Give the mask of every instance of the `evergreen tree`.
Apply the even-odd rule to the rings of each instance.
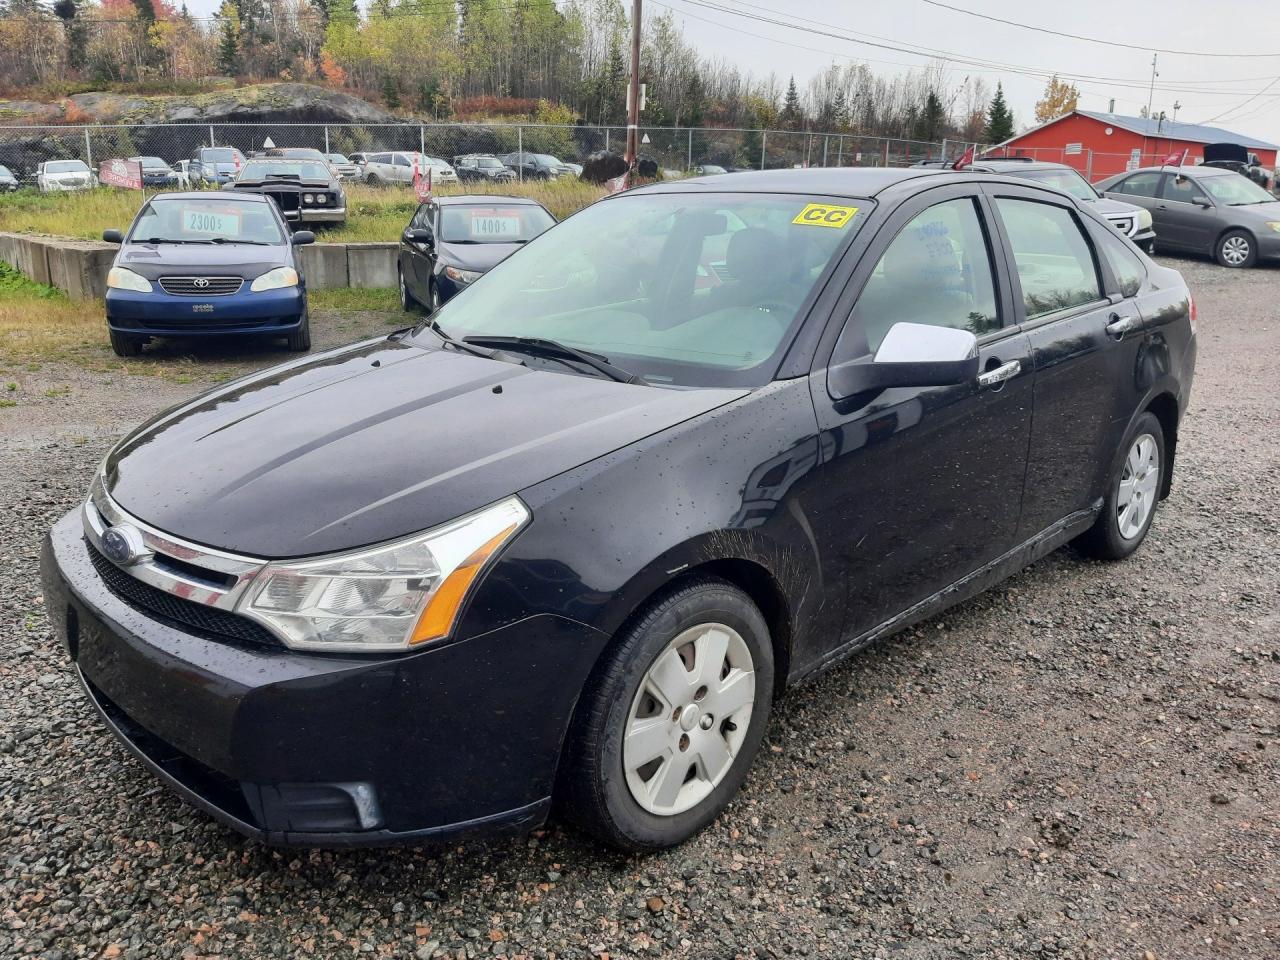
[[[988,107],[987,121],[983,131],[983,139],[990,145],[998,144],[1008,140],[1014,135],[1014,117],[1006,102],[1001,84],[997,83],[997,90]]]
[[[803,126],[804,117],[794,76],[793,74],[790,78],[784,101],[784,105],[779,118],[780,126],[784,129],[792,130],[799,129]]]
[[[218,14],[218,65],[221,72],[228,75],[234,75],[238,72],[240,60],[239,53],[240,27],[239,15],[233,0],[224,0]]]
[[[153,23],[156,19],[155,9],[152,0],[133,0],[134,6],[141,20],[147,23]]]
[[[78,69],[84,66],[86,61],[87,29],[83,20],[79,18],[80,8],[79,0],[56,0],[52,8],[54,14],[63,23],[67,65],[73,69]]]
[[[944,129],[946,120],[944,107],[940,98],[934,90],[929,90],[922,108],[918,116],[915,131],[915,138],[926,141],[936,141]]]

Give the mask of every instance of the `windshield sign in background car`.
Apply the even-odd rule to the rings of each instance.
[[[524,244],[555,224],[554,217],[536,202],[525,198],[493,196],[456,196],[435,198],[422,204],[402,234],[397,267],[401,306],[408,311],[419,304],[435,310]]]
[[[710,824],[742,786],[765,734],[776,694],[869,643],[975,594],[1071,540],[1090,556],[1117,560],[1139,548],[1172,481],[1178,426],[1191,390],[1196,349],[1193,300],[1180,275],[1149,260],[1088,203],[1027,180],[926,170],[811,170],[749,172],[655,184],[599,200],[522,246],[417,327],[245,377],[160,415],[130,434],[107,455],[84,503],[53,528],[42,554],[45,609],[105,723],[184,797],[253,838],[296,845],[382,843],[540,824],[552,807],[599,840],[633,851],[669,847]],[[506,233],[504,203],[448,206],[410,226],[439,233],[437,244]]]
[[[291,235],[275,204],[263,196],[223,193],[161,194],[143,206],[125,238],[116,230],[104,231],[104,239],[122,244],[109,273],[105,308],[112,348],[120,356],[136,356],[153,337],[224,337],[246,334],[284,338],[290,350],[309,350],[310,340],[305,281],[293,249],[314,239],[309,232],[300,231]]]
[[[341,223],[346,221],[346,198],[338,175],[327,161],[268,157],[259,157],[247,161],[227,189],[261,193],[274,201],[287,221],[306,223]]]
[[[1160,249],[1173,252],[1206,254],[1215,257],[1221,265],[1233,268],[1254,266],[1258,261],[1280,259],[1280,201],[1247,178],[1227,169],[1203,166],[1197,167],[1156,167],[1127,172],[1100,182],[1097,187],[1108,197],[1139,205],[1151,213]]]

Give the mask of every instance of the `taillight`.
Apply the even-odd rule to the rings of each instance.
[[[1189,293],[1188,297],[1189,305],[1189,317],[1191,330],[1193,334],[1196,332],[1198,313],[1196,304],[1193,296]]]

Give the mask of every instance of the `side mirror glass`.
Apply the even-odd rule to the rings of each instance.
[[[315,236],[313,232],[308,230],[300,230],[295,232],[291,236],[291,243],[294,245],[307,245],[315,242]]]
[[[433,244],[433,237],[431,231],[423,228],[415,228],[409,231],[411,241],[418,243]]]
[[[1192,199],[1192,203],[1198,206],[1206,209],[1211,207],[1210,201],[1206,198],[1202,196],[1197,196]]]
[[[123,233],[118,229],[111,228],[103,230],[102,237],[103,241],[108,243],[119,244],[123,243]]]
[[[871,390],[877,391],[895,387],[923,387],[957,385],[976,378],[979,370],[979,356],[976,336],[970,331],[924,324],[904,322],[893,324],[871,360],[864,358],[833,366],[828,373],[829,390],[838,400]]]

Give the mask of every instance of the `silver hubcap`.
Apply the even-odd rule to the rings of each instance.
[[[1248,241],[1245,237],[1236,236],[1227,239],[1224,243],[1222,249],[1222,255],[1224,260],[1233,265],[1243,264],[1249,258],[1250,246]]]
[[[398,284],[402,307],[408,307],[407,288],[402,272],[398,272]]]
[[[695,626],[677,636],[651,664],[630,707],[623,741],[622,758],[628,788],[638,804],[652,814],[668,816],[684,813],[706,798],[727,775],[744,740],[751,719],[755,690],[754,665],[748,646],[735,630],[718,622]]]
[[[1142,532],[1155,506],[1160,474],[1159,453],[1155,438],[1149,434],[1144,434],[1135,439],[1127,456],[1119,487],[1117,502],[1117,518],[1120,535],[1127,540],[1134,539]]]

